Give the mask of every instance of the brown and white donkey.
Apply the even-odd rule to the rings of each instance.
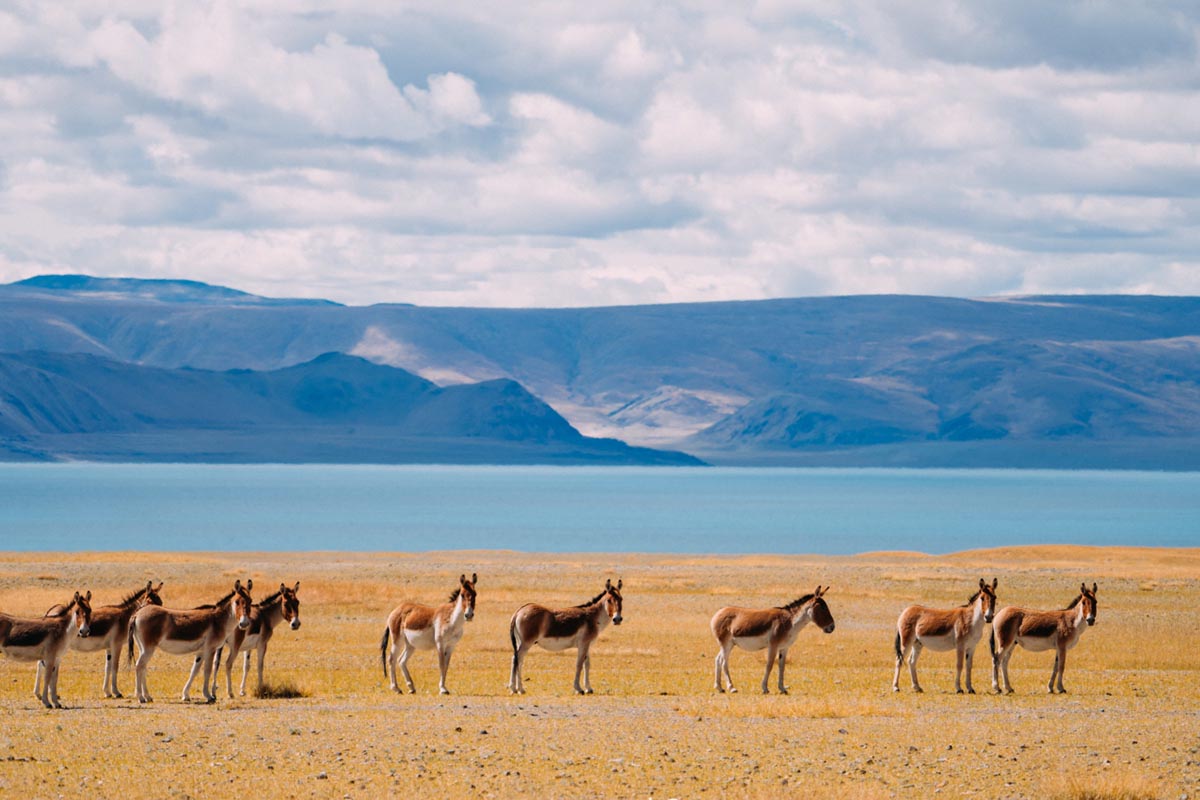
[[[175,655],[197,653],[188,679],[183,689],[182,700],[189,701],[190,688],[202,665],[204,669],[202,688],[206,702],[215,702],[216,694],[209,689],[216,653],[234,626],[249,628],[250,620],[252,579],[243,587],[240,580],[235,582],[233,590],[210,607],[182,610],[174,610],[152,605],[145,605],[133,615],[129,643],[131,658],[134,641],[140,650],[136,665],[136,684],[138,700],[143,703],[153,702],[147,684],[147,670],[150,659],[158,648]]]
[[[549,651],[559,651],[577,647],[574,692],[587,695],[593,692],[590,682],[590,647],[610,620],[615,626],[622,623],[621,579],[614,587],[607,579],[604,590],[590,601],[571,608],[554,610],[537,604],[526,604],[515,612],[510,622],[510,640],[514,651],[508,689],[516,695],[525,691],[521,673],[524,659],[529,649],[536,643]],[[583,685],[579,684],[582,671]]]
[[[228,635],[224,644],[217,652],[211,693],[216,696],[223,650],[229,650],[225,665],[228,696],[234,698],[231,673],[237,653],[244,653],[243,670],[240,686],[240,695],[245,697],[247,676],[249,672],[251,652],[257,652],[257,694],[261,695],[263,688],[263,671],[266,650],[275,628],[282,622],[287,622],[291,630],[298,630],[301,626],[298,595],[299,581],[291,589],[281,582],[279,590],[251,607],[249,628],[235,627]]]
[[[437,650],[439,671],[439,694],[449,694],[446,678],[452,653],[464,633],[464,623],[473,619],[475,611],[477,574],[473,573],[469,582],[464,575],[460,575],[459,585],[449,597],[448,602],[436,607],[413,603],[404,603],[395,608],[388,617],[380,647],[385,677],[388,677],[388,665],[391,665],[390,688],[397,692],[401,692],[396,675],[398,665],[410,693],[415,693],[415,686],[407,666],[407,661],[416,649]],[[388,653],[389,636],[392,643]]]
[[[72,638],[89,636],[92,610],[90,605],[91,591],[84,595],[76,592],[61,615],[29,619],[0,613],[0,652],[19,661],[41,662],[44,666],[45,675],[38,698],[46,708],[63,708],[58,695],[58,682],[61,661]]]

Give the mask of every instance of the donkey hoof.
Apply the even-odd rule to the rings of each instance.
[[[973,688],[969,688],[967,691],[968,693],[973,695],[977,693],[976,692]]]
[[[584,693],[588,695],[594,694],[593,693],[593,689],[589,686],[585,691]]]
[[[780,688],[779,690],[779,694],[784,695],[788,695],[789,691],[785,688]]]
[[[444,695],[448,695],[450,694],[449,690],[445,688],[441,688],[439,691],[439,694]]]
[[[964,694],[964,690],[960,688],[956,690],[956,694]]]
[[[728,690],[730,694],[737,693],[738,691],[736,688],[731,686]]]
[[[914,687],[914,692],[917,693],[923,693],[923,689],[922,688],[918,686],[919,687]]]

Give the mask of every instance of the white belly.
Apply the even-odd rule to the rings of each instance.
[[[416,649],[425,650],[434,649],[435,643],[433,627],[431,626],[420,630],[413,630],[405,629],[404,634],[406,640],[411,647]]]
[[[84,637],[74,636],[69,639],[69,645],[70,649],[80,652],[94,652],[107,649],[109,643],[106,637]]]
[[[1052,649],[1056,647],[1056,641],[1055,637],[1024,637],[1018,636],[1017,641],[1021,646],[1028,650],[1036,652]]]
[[[560,651],[576,647],[578,646],[578,637],[573,636],[562,638],[543,638],[538,640],[538,644],[543,648],[549,651]]]
[[[920,636],[919,641],[924,647],[934,651],[944,651],[956,649],[956,639],[952,633],[938,636]]]
[[[5,655],[19,661],[35,661],[42,660],[46,655],[45,648],[41,645],[29,647],[15,647],[5,646],[0,649]]]
[[[749,651],[758,651],[767,647],[769,642],[769,634],[762,634],[764,635],[749,637],[733,637],[733,643],[737,646]]]
[[[199,651],[203,648],[204,642],[204,638],[193,641],[185,641],[166,639],[159,644],[159,649],[170,654],[177,655],[183,655]]]
[[[261,639],[261,634],[256,634],[254,635],[247,635],[243,640],[238,652],[243,652],[254,651],[259,647]]]

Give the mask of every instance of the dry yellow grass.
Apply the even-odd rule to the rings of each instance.
[[[843,558],[530,555],[496,552],[405,554],[5,554],[0,557],[0,610],[35,615],[79,589],[91,589],[99,602],[111,602],[151,578],[163,581],[167,605],[190,606],[214,600],[240,578],[254,577],[258,597],[285,582],[301,581],[303,627],[279,631],[267,656],[267,680],[305,695],[294,699],[223,698],[212,707],[177,700],[191,660],[159,653],[150,667],[151,706],[100,697],[103,655],[68,653],[59,689],[69,710],[45,711],[32,696],[32,666],[0,658],[0,796],[201,797],[224,793],[268,797],[413,795],[683,797],[701,796],[1179,798],[1200,796],[1200,660],[1194,615],[1200,604],[1200,550],[1038,547],[930,556],[890,552]],[[926,651],[920,666],[926,694],[892,693],[894,619],[909,602],[962,604],[979,577],[998,577],[1000,603],[1062,608],[1083,580],[1100,583],[1098,623],[1069,655],[1065,697],[1044,694],[1053,655],[1018,651],[1012,662],[1013,697],[953,695],[953,655]],[[818,585],[832,584],[828,599],[838,625],[833,635],[804,630],[790,656],[787,696],[756,694],[764,657],[735,649],[730,663],[740,694],[714,694],[710,614],[724,604],[776,606]],[[625,625],[607,630],[592,652],[594,697],[570,695],[574,655],[533,650],[526,663],[527,696],[508,696],[508,616],[524,601],[569,605],[591,598],[611,575],[625,579]],[[387,690],[378,646],[387,612],[404,598],[439,603],[455,586],[459,573],[479,572],[479,603],[449,672],[450,697],[438,697],[435,657],[422,651],[409,662],[419,693],[401,696]],[[991,687],[985,641],[975,670],[976,688]],[[132,695],[133,674],[123,663],[120,686]]]

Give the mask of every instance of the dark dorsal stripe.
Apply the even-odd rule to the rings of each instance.
[[[795,610],[796,608],[800,607],[809,601],[814,597],[813,592],[800,597],[785,605],[777,607],[782,610],[789,611]]]
[[[283,590],[278,590],[259,601],[253,604],[263,609],[268,606],[279,598],[283,594]]]
[[[1063,610],[1068,610],[1072,609],[1079,604],[1084,595],[1080,594]]]
[[[599,602],[608,592],[607,588],[589,601],[579,604],[573,608],[586,608]]]
[[[972,605],[979,597],[983,590],[979,590],[974,593],[962,607],[968,607]]]

